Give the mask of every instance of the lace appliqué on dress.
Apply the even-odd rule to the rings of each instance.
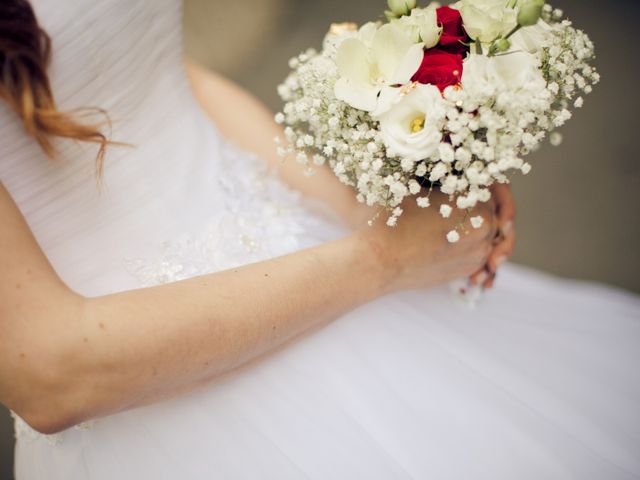
[[[223,147],[220,171],[225,174],[213,180],[211,186],[211,213],[197,231],[181,234],[175,238],[165,241],[157,248],[155,256],[130,258],[123,260],[126,270],[136,277],[142,286],[150,286],[172,282],[257,262],[292,252],[300,248],[300,238],[311,224],[319,223],[300,206],[300,195],[284,186],[275,174],[270,173],[262,160],[230,145]]]

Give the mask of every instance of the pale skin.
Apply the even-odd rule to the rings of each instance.
[[[356,203],[352,191],[338,182],[329,171],[320,170],[310,180],[293,161],[282,162],[274,153],[273,138],[282,132],[262,105],[233,84],[187,61],[186,68],[196,98],[224,135],[277,167],[283,180],[306,195],[324,202],[353,229],[353,233],[335,241],[275,259],[170,284],[88,299],[69,289],[51,267],[5,188],[0,184],[0,336],[0,401],[39,431],[51,434],[86,420],[159,401],[193,389],[368,301],[398,290],[434,287],[459,278],[472,276],[475,282],[490,286],[499,264],[511,254],[514,240],[513,202],[506,186],[494,190],[494,202],[479,206],[473,214],[485,216],[485,224],[451,245],[444,236],[457,219],[442,219],[437,212],[442,196],[434,192],[430,209],[420,209],[409,202],[398,226],[392,229],[379,222],[370,228],[366,223],[372,212]],[[493,241],[498,226],[507,231],[501,242]],[[367,282],[354,282],[353,278],[367,278]]]

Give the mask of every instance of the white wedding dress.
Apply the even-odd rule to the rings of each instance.
[[[505,266],[497,289],[484,297],[474,312],[457,303],[447,288],[397,294],[377,300],[191,394],[173,400],[95,420],[53,436],[39,435],[16,417],[16,473],[18,480],[263,479],[462,479],[607,480],[640,479],[640,298],[614,289],[563,280],[518,267]],[[265,172],[262,161],[229,145],[205,116],[191,95],[182,66],[181,0],[31,0],[42,24],[53,38],[52,83],[62,110],[98,105],[108,111],[113,121],[113,138],[133,144],[134,148],[111,147],[106,164],[103,191],[97,191],[94,175],[94,150],[60,141],[61,162],[47,160],[4,104],[0,105],[0,178],[18,205],[57,272],[73,289],[89,297],[177,280],[287,253],[339,236],[341,229]]]

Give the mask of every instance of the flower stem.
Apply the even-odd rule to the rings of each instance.
[[[522,28],[522,25],[518,24],[503,38],[508,39],[519,30]]]

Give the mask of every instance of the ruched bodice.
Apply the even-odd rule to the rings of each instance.
[[[47,159],[33,139],[26,135],[13,112],[0,103],[0,179],[18,204],[41,246],[58,272],[68,284],[83,294],[96,295],[139,286],[127,263],[139,269],[142,255],[157,263],[167,240],[203,227],[205,220],[228,211],[228,199],[234,197],[245,179],[224,183],[221,172],[244,167],[236,161],[238,152],[224,142],[192,96],[183,68],[181,33],[181,2],[177,0],[112,0],[99,2],[38,0],[33,3],[37,17],[53,40],[53,60],[50,70],[52,85],[61,110],[69,111],[85,107],[98,107],[108,112],[112,125],[111,139],[131,145],[109,147],[101,187],[96,182],[96,149],[69,141],[58,141],[58,160]],[[252,185],[242,193],[245,204],[254,198],[258,189]],[[227,225],[226,234],[238,237],[245,234]],[[256,176],[247,170],[247,179]]]

